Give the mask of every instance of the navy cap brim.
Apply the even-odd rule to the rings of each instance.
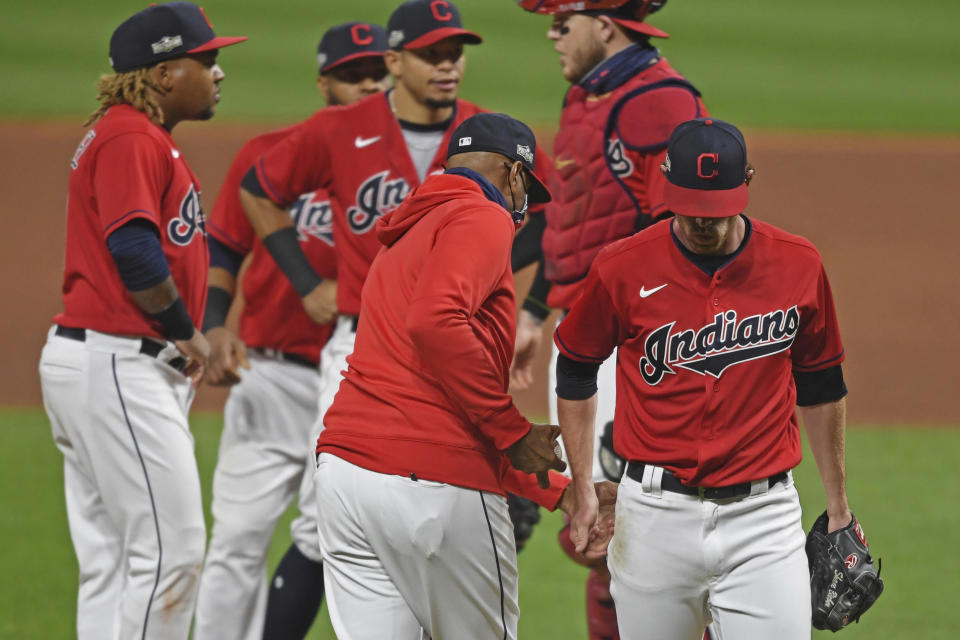
[[[464,42],[468,44],[479,44],[483,42],[482,37],[475,33],[458,27],[445,27],[430,31],[415,39],[402,45],[402,49],[416,49],[429,46],[443,39],[454,37],[458,37]]]
[[[529,192],[529,202],[536,204],[551,202],[552,197],[544,182],[534,171],[527,169],[527,172],[531,179],[532,183]]]

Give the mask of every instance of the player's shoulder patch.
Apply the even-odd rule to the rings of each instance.
[[[674,128],[680,123],[706,115],[698,93],[691,85],[682,81],[660,83],[652,87],[644,87],[624,97],[619,105],[614,130],[617,136],[627,147],[637,151],[650,151],[665,147]]]

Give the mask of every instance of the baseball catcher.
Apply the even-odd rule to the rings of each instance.
[[[880,563],[879,558],[875,565],[860,524],[854,515],[849,525],[831,533],[827,532],[828,517],[825,511],[817,519],[807,537],[806,548],[811,579],[812,621],[814,627],[821,630],[828,629],[835,632],[845,627],[852,621],[858,621],[882,593],[884,584],[879,575]]]

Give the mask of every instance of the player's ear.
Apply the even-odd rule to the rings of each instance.
[[[322,74],[318,74],[316,83],[318,91],[327,105],[331,104],[329,84],[327,78]]]
[[[398,50],[388,49],[384,54],[384,62],[390,74],[398,77],[402,75],[403,57],[403,52]]]
[[[173,89],[175,78],[175,64],[178,59],[173,59],[159,62],[151,68],[151,75],[155,84],[168,93]]]
[[[596,17],[594,23],[597,34],[603,44],[609,43],[616,33],[618,27],[609,16],[601,15]]]

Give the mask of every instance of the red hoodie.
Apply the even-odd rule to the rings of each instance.
[[[508,491],[527,497],[553,510],[569,480],[552,473],[550,490],[539,490],[534,476],[513,469],[503,451],[530,431],[530,423],[518,411],[507,392],[515,335],[515,295],[509,255],[516,226],[505,208],[487,199],[474,181],[462,176],[443,174],[430,177],[395,210],[377,221],[377,234],[384,246],[371,266],[361,296],[361,308],[355,347],[338,392],[324,419],[325,429],[317,441],[317,452],[328,452],[359,466],[382,473],[414,477],[503,494]]]

